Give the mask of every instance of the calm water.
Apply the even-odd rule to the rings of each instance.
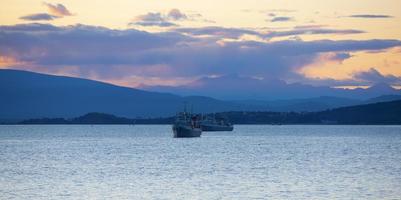
[[[202,138],[188,139],[173,139],[170,126],[0,126],[0,199],[401,199],[401,126],[236,126],[233,133],[204,133]]]

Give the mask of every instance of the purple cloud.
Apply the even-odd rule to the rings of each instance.
[[[397,77],[393,75],[384,75],[380,73],[380,72],[373,68],[372,68],[367,71],[359,72],[358,72],[354,74],[354,78],[361,81],[365,82],[368,84],[373,85],[371,84],[385,83],[391,85],[401,85],[401,77]]]
[[[135,17],[135,18],[131,23],[130,21],[129,25],[133,25],[150,26],[160,26],[164,27],[167,26],[171,26],[176,25],[165,21],[163,17],[162,18],[161,13],[154,13],[150,12],[148,13],[143,15],[139,15]]]
[[[20,19],[30,21],[48,21],[53,20],[61,17],[57,16],[56,16],[45,13],[36,13],[38,14],[33,14],[20,17]]]
[[[44,2],[43,4],[48,8],[49,12],[53,15],[61,17],[66,16],[72,16],[72,13],[62,4],[53,4]]]
[[[8,25],[4,25],[0,26],[0,30],[2,31],[9,32],[18,32],[25,33],[25,34],[43,31],[58,31],[62,30],[61,28],[54,26],[50,24],[34,23],[27,23],[29,24],[24,24]]]
[[[348,53],[338,52],[340,53],[336,53],[334,57],[332,57],[332,60],[343,61],[352,57],[353,56],[349,53]]]
[[[271,38],[276,37],[294,36],[301,35],[310,35],[329,34],[343,35],[350,34],[356,34],[365,33],[365,31],[352,29],[336,29],[316,28],[306,28],[298,29],[300,28],[296,29],[295,29],[287,31],[273,31],[267,34],[265,34],[265,37]]]
[[[184,20],[188,19],[188,17],[178,9],[172,9],[168,12],[167,16],[169,16],[167,17],[173,20]]]
[[[351,15],[348,17],[355,18],[368,18],[372,19],[387,18],[393,18],[393,16],[387,15],[382,15],[366,14],[360,14],[356,15]]]
[[[51,14],[45,13],[40,13],[32,14],[20,17],[19,19],[25,20],[28,21],[48,21],[53,20],[64,17],[65,16],[69,16],[73,15],[71,13],[64,5],[60,4],[56,4],[46,3],[47,2],[43,3],[48,9],[50,13]]]
[[[295,20],[291,17],[275,17],[271,19],[270,22],[285,22],[291,21]]]
[[[169,22],[160,14],[162,13],[151,13],[151,12],[144,15],[140,15],[135,18],[133,22],[129,23],[129,25],[151,26],[158,26],[163,27],[176,26],[176,24]]]

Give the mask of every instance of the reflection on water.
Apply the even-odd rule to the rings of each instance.
[[[204,133],[201,138],[183,139],[172,139],[171,126],[98,126],[34,126],[0,126],[0,199],[236,199],[400,199],[401,193],[401,126],[236,126],[234,132],[214,133]]]

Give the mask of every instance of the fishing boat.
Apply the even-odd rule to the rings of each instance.
[[[199,116],[188,113],[184,111],[177,114],[176,119],[172,127],[173,132],[175,138],[187,138],[200,137],[202,132],[199,121]]]
[[[221,131],[233,131],[234,127],[233,126],[228,120],[229,119],[220,116],[220,117],[213,115],[207,115],[209,116],[205,116],[201,121],[200,124],[202,131],[208,132]]]

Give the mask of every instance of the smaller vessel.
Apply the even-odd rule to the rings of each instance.
[[[201,127],[200,129],[199,116],[188,113],[184,111],[177,114],[176,119],[172,127],[174,133],[174,137],[177,138],[185,138],[200,137],[202,132],[202,131]]]
[[[226,118],[219,116],[214,116],[216,115],[210,116],[212,115],[207,115],[207,116],[203,118],[200,124],[202,131],[210,132],[219,131],[233,131],[234,128],[232,124]]]

